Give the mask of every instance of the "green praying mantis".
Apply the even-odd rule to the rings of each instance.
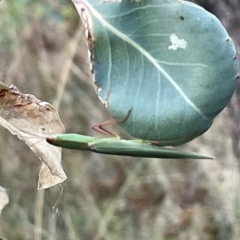
[[[106,134],[110,135],[112,137],[98,138],[84,135],[74,134],[76,133],[59,134],[52,136],[47,137],[47,142],[53,145],[65,148],[90,151],[98,153],[114,155],[118,155],[138,157],[153,158],[166,158],[189,159],[213,159],[214,157],[210,156],[202,155],[194,153],[175,150],[171,148],[166,148],[157,146],[155,142],[151,141],[138,139],[128,140],[123,139],[107,130],[102,126],[118,122],[120,121],[110,120],[110,121],[94,126],[93,129]],[[126,121],[131,111],[129,111],[128,115],[121,121]]]
[[[126,140],[118,138],[109,137],[105,138],[96,138],[89,136],[82,135],[71,133],[67,134],[60,134],[46,138],[47,142],[56,146],[71,149],[85,150],[103,154],[118,155],[139,157],[152,158],[167,158],[190,159],[214,159],[210,156],[201,155],[194,153],[180,151],[169,148],[160,147],[153,145],[151,141],[142,140],[138,139],[130,140]]]

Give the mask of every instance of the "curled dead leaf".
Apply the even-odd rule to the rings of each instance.
[[[16,135],[27,144],[30,148],[43,163],[39,176],[39,180],[38,189],[44,189],[62,182],[67,178],[61,164],[61,148],[54,147],[45,141],[45,137],[55,133],[60,133],[64,132],[64,126],[61,121],[59,116],[52,105],[46,102],[41,101],[34,96],[29,94],[22,94],[16,87],[12,85],[8,87],[0,81],[0,125],[6,128],[14,135]]]

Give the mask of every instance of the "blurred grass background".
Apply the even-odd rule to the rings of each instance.
[[[182,148],[216,156],[214,161],[187,161],[106,156],[76,151],[64,150],[62,163],[69,178],[63,183],[63,194],[59,185],[44,191],[36,191],[40,162],[36,156],[19,140],[4,129],[0,128],[0,185],[8,190],[10,201],[0,216],[0,237],[16,240],[46,240],[94,240],[103,239],[118,240],[122,239],[185,240],[240,240],[240,182],[238,160],[232,149],[231,129],[233,109],[230,105],[217,117],[213,126],[207,133]],[[70,0],[45,1],[29,0],[1,0],[0,5],[0,80],[8,85],[15,84],[22,93],[30,93],[42,100],[52,103],[57,107],[67,132],[96,135],[91,129],[92,125],[108,120],[110,116],[100,102],[95,94],[88,63],[85,35],[78,16]],[[216,4],[221,5],[225,0],[219,0]],[[239,48],[239,39],[235,40]]]

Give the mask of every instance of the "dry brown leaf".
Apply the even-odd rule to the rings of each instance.
[[[8,129],[13,135],[17,135],[20,139],[24,141],[43,163],[39,176],[38,189],[44,189],[62,182],[67,178],[61,164],[61,148],[54,147],[45,141],[45,137],[55,133],[60,133],[64,132],[64,127],[58,115],[53,106],[46,102],[41,101],[34,96],[29,94],[21,94],[16,87],[12,85],[8,87],[0,81],[0,125]]]
[[[9,203],[9,199],[8,195],[6,191],[6,189],[4,189],[4,188],[0,186],[0,216],[2,211],[6,204],[7,205]]]

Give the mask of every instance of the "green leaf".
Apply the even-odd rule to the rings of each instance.
[[[234,44],[217,18],[197,5],[189,2],[174,0],[144,0],[140,2],[126,1],[119,2],[115,1],[106,2],[97,0],[90,0],[87,2],[83,1],[85,10],[91,13],[93,20],[94,52],[94,61],[95,83],[98,87],[98,93],[100,98],[107,101],[111,113],[115,119],[123,119],[131,108],[132,112],[127,121],[120,124],[128,133],[137,138],[159,141],[169,141],[166,145],[177,145],[188,141],[204,133],[211,125],[215,116],[228,104],[236,86],[238,75],[238,64]]]

